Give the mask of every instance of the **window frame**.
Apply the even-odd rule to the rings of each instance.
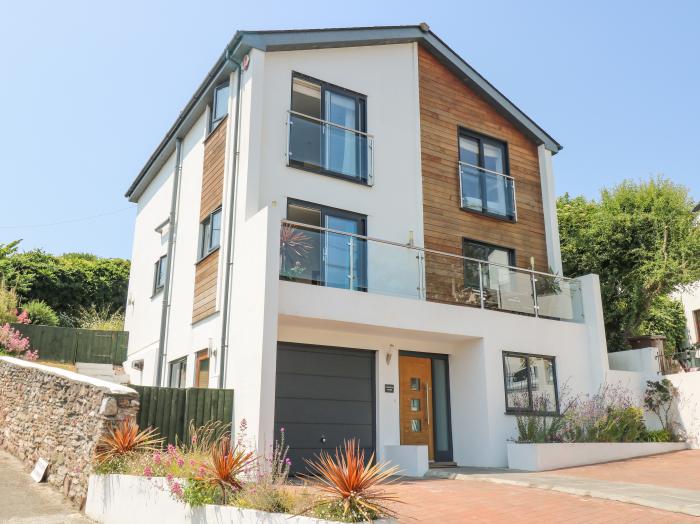
[[[504,388],[505,414],[510,415],[528,414],[546,416],[561,416],[560,410],[557,369],[557,360],[555,356],[532,353],[525,353],[509,351],[502,351],[503,380]],[[552,362],[553,379],[554,383],[555,411],[535,411],[532,407],[533,400],[532,395],[531,371],[530,358],[539,358],[549,360]],[[507,375],[506,358],[508,357],[527,358],[526,368],[528,371],[527,373],[529,408],[521,408],[509,407],[508,402],[508,392]]]
[[[197,256],[197,263],[205,259],[212,253],[216,251],[220,248],[221,240],[221,219],[222,207],[220,206],[210,213],[200,222],[198,247]],[[219,241],[217,245],[213,246],[211,243],[213,228],[213,218],[217,213],[220,217],[219,222]]]
[[[360,213],[354,212],[293,198],[288,198],[284,217],[288,217],[290,206],[294,206],[303,207],[319,211],[320,215],[321,228],[325,228],[325,216],[330,215],[357,221],[360,227],[359,236],[367,237],[367,215]],[[358,271],[358,277],[363,279],[365,284],[369,283],[367,274],[368,266],[368,261],[367,250],[365,246],[362,256],[362,264]],[[319,282],[314,284],[326,287],[325,265],[321,264],[322,269]],[[355,288],[350,290],[354,291],[367,291],[367,286]],[[319,232],[325,236],[328,233],[324,230]],[[295,280],[289,277],[283,278],[289,280]]]
[[[700,309],[695,309],[697,310],[693,310],[692,314],[695,325],[696,343],[700,344]]]
[[[215,117],[217,110],[217,96],[220,90],[225,88],[228,89],[230,88],[230,81],[224,81],[215,86],[213,90],[213,95],[211,105],[209,120],[209,124],[208,128],[210,134],[218,127],[219,123],[223,121],[228,115],[228,100],[230,97],[230,91],[228,96],[226,99],[226,111],[217,120]]]
[[[163,274],[163,279],[167,278],[167,270],[163,273],[163,260],[167,265],[167,253],[158,258],[154,264],[154,278],[153,285],[152,296],[155,296],[163,290],[165,286],[165,280],[162,285],[159,285],[159,277]]]
[[[296,71],[292,71],[290,90],[289,107],[292,112],[292,102],[294,94],[294,82],[295,78],[318,85],[321,89],[320,120],[328,123],[325,98],[328,91],[337,93],[344,96],[355,98],[356,119],[354,131],[367,134],[367,95],[319,79]],[[321,166],[316,166],[295,160],[289,156],[288,150],[288,165],[293,168],[344,180],[366,186],[371,186],[369,176],[365,179],[354,177],[325,168]],[[369,156],[363,160],[361,151],[357,150],[356,154],[358,158],[358,163],[369,162]],[[307,115],[311,120],[316,118]]]
[[[169,364],[168,383],[168,387],[182,389],[187,387],[186,383],[187,377],[187,363],[188,357],[186,356],[170,361]],[[181,366],[177,377],[181,378],[184,384],[178,385],[173,385],[173,366]]]
[[[483,207],[486,200],[486,186],[485,182],[484,171],[479,170],[480,176],[480,185],[482,204],[482,211],[465,207],[462,204],[463,191],[462,193],[461,169],[458,165],[462,162],[460,154],[460,138],[465,138],[477,141],[479,149],[479,168],[486,169],[484,165],[484,142],[502,148],[503,154],[504,175],[512,178],[510,174],[509,149],[509,145],[507,141],[477,132],[460,126],[457,135],[458,169],[459,182],[460,186],[459,205],[461,210],[512,223],[517,223],[517,203],[514,187],[512,194],[513,216],[511,217],[485,211]]]

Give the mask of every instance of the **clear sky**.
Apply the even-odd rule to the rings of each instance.
[[[660,173],[690,187],[694,197],[700,200],[700,28],[700,1],[462,1],[354,0],[348,3],[322,1],[159,0],[77,1],[0,0],[0,244],[21,237],[23,249],[39,247],[51,252],[83,251],[105,256],[131,257],[134,208],[122,195],[237,29],[275,29],[428,23],[433,31],[565,147],[553,160],[558,191],[595,197],[601,187]]]

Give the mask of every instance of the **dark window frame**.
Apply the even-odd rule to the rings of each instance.
[[[505,413],[514,415],[525,414],[529,414],[545,416],[561,416],[560,409],[557,372],[556,357],[551,355],[547,355],[531,353],[525,353],[509,351],[502,351],[503,376],[505,407]],[[537,411],[532,408],[533,400],[532,395],[532,391],[530,358],[540,358],[552,361],[552,369],[554,385],[555,405],[555,411]],[[529,408],[521,408],[509,407],[508,402],[508,393],[506,357],[526,358],[527,380]]]
[[[460,138],[466,138],[476,140],[479,146],[479,162],[478,167],[485,169],[484,162],[484,144],[485,142],[502,148],[503,153],[504,175],[510,176],[509,145],[507,141],[500,139],[459,126],[457,136],[457,142],[458,162],[461,162],[460,151]],[[517,215],[515,194],[513,191],[513,216],[509,217],[486,211],[483,207],[486,197],[486,187],[485,183],[484,172],[480,171],[481,175],[480,180],[482,204],[482,212],[475,209],[467,208],[462,206],[462,194],[460,194],[460,209],[464,211],[473,213],[503,221],[513,223],[517,223]],[[461,178],[461,167],[459,175]]]
[[[505,251],[508,253],[509,262],[508,265],[515,267],[516,265],[516,249],[504,246],[485,242],[464,237],[462,239],[462,254],[464,257],[473,258],[468,256],[466,253],[466,247],[468,243],[479,245],[483,247]],[[467,266],[470,262],[470,260],[464,260],[464,278],[465,288],[468,280]],[[488,263],[488,260],[482,261]]]
[[[186,388],[186,382],[187,362],[188,358],[186,356],[174,360],[169,362],[168,387],[175,388]],[[181,379],[184,384],[176,385],[173,384],[173,366],[181,366],[178,375],[178,382]]]
[[[355,98],[356,116],[355,126],[354,130],[363,133],[367,133],[367,95],[362,94],[346,88],[319,79],[296,71],[292,71],[292,79],[290,85],[290,111],[292,107],[292,101],[294,94],[294,79],[298,78],[307,82],[313,83],[319,86],[321,90],[321,115],[320,120],[328,121],[325,105],[325,95],[328,91]],[[310,172],[344,180],[366,186],[370,185],[369,177],[366,179],[355,177],[317,166],[298,161],[288,156],[288,166]],[[357,158],[359,166],[363,162],[369,162],[369,158],[362,158],[361,148],[358,144]]]
[[[293,198],[287,198],[286,216],[288,216],[289,205],[304,207],[319,211],[321,219],[321,227],[325,229],[325,218],[328,214],[339,217],[357,221],[360,225],[360,236],[367,236],[367,215],[342,209]],[[368,269],[367,256],[367,250],[365,245],[362,255],[362,265],[358,270],[358,278],[362,279],[366,285],[368,281],[367,273]],[[325,269],[323,264],[321,264],[321,272],[319,282],[313,284],[325,286]],[[368,291],[366,286],[351,290],[358,291]],[[295,280],[290,277],[282,277],[286,280]],[[326,231],[317,231],[320,233],[326,234]]]
[[[213,92],[210,115],[209,120],[209,124],[208,128],[210,134],[217,128],[219,123],[223,121],[228,115],[228,98],[231,96],[229,91],[229,97],[226,98],[226,111],[218,118],[215,117],[217,110],[217,98],[218,92],[222,89],[230,89],[230,81],[224,81],[214,87]]]
[[[695,323],[696,338],[696,342],[700,345],[700,309],[697,309],[693,311],[693,319]]]
[[[164,289],[165,283],[164,279],[166,278],[167,274],[167,270],[164,271],[165,268],[164,263],[167,264],[167,254],[164,254],[158,258],[158,259],[154,264],[154,280],[153,285],[152,296],[154,296]],[[161,274],[163,277],[163,282],[164,283],[160,284],[160,280]]]
[[[197,262],[201,261],[220,248],[221,238],[221,216],[222,208],[218,207],[206,216],[200,223],[197,257]],[[218,214],[219,216],[219,240],[218,244],[214,245],[211,243],[213,227],[213,217]]]

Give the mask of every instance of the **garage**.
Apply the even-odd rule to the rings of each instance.
[[[346,439],[357,438],[367,457],[375,450],[375,386],[374,353],[370,351],[291,343],[279,342],[277,354],[275,413],[275,437],[279,438],[280,428],[284,427],[293,473],[304,472],[307,466],[303,459],[311,459],[322,450],[332,453]]]

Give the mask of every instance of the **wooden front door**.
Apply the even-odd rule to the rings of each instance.
[[[401,444],[410,445],[428,445],[429,459],[434,461],[434,450],[432,421],[432,366],[430,358],[410,356],[400,356],[399,361],[400,422],[401,426]]]

